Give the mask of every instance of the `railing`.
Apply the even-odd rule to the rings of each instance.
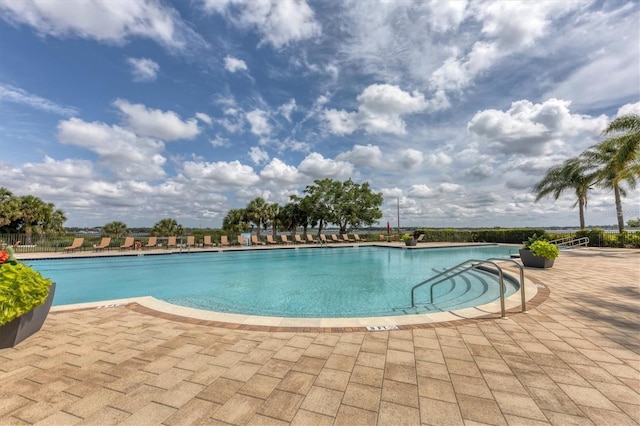
[[[549,242],[553,244],[560,248],[569,248],[581,246],[588,246],[589,242],[589,237],[574,238],[572,237],[564,237],[566,238],[556,239]]]
[[[498,274],[500,302],[501,308],[501,317],[506,318],[504,287],[504,275],[501,267],[495,261],[509,261],[519,266],[520,270],[520,283],[522,295],[522,312],[526,312],[526,306],[524,292],[524,273],[522,268],[515,260],[500,258],[491,258],[493,259],[481,260],[471,259],[463,262],[413,286],[411,290],[411,306],[415,308],[415,290],[424,285],[431,283],[430,290],[430,303],[433,303],[433,290],[435,286],[473,269],[477,269],[485,265],[489,265],[494,266]]]

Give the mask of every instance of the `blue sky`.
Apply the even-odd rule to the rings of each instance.
[[[172,217],[185,226],[219,227],[226,212],[259,196],[282,205],[318,178],[365,181],[384,196],[382,224],[396,222],[396,203],[400,202],[401,225],[446,227],[578,225],[578,216],[572,196],[535,203],[531,188],[548,169],[600,141],[602,128],[619,114],[640,113],[640,3],[629,1],[401,1],[217,0],[167,1],[0,1],[0,184],[18,195],[33,194],[67,212],[67,226],[99,226],[116,219],[130,226],[151,226],[163,217]],[[587,225],[615,225],[613,194],[595,188],[589,195]],[[640,216],[640,194],[636,189],[624,200],[625,220]]]

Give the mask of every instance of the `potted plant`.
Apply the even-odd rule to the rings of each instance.
[[[28,266],[16,261],[11,246],[4,251],[0,251],[0,348],[12,347],[33,334],[40,330],[49,312],[55,292],[55,284],[49,279],[42,277],[40,273]]]
[[[559,256],[560,252],[559,248],[555,245],[550,243],[543,237],[539,237],[535,234],[525,242],[523,248],[519,250],[521,260],[524,266],[540,268],[549,268],[553,266],[555,259]]]
[[[407,234],[403,234],[402,236],[402,240],[405,242],[406,246],[416,246],[417,244],[417,240],[412,236],[414,235]]]

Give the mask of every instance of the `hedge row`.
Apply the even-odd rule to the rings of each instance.
[[[608,233],[601,229],[596,228],[569,233],[553,233],[547,232],[543,229],[528,228],[518,229],[492,229],[470,230],[442,229],[434,229],[422,228],[413,232],[416,238],[421,234],[425,235],[423,241],[428,242],[480,242],[514,244],[521,244],[534,234],[545,237],[549,240],[561,239],[569,237],[576,238],[589,237],[589,247],[615,247],[640,248],[640,232]]]

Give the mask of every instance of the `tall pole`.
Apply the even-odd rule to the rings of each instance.
[[[400,217],[399,202],[399,198],[397,198],[397,217],[398,231],[398,235],[400,235]]]

